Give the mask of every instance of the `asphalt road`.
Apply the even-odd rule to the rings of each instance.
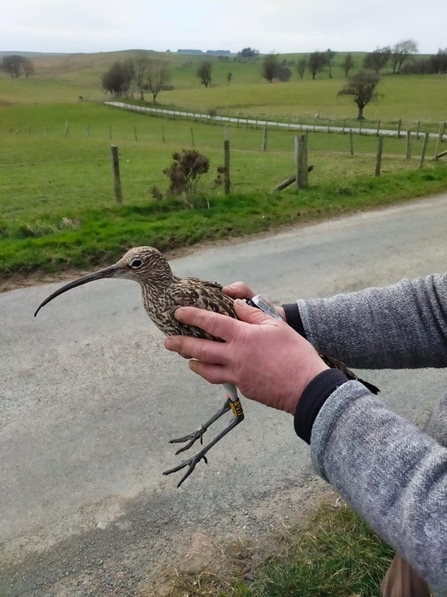
[[[244,401],[247,420],[211,451],[208,466],[201,463],[187,482],[176,490],[177,476],[163,477],[162,472],[179,462],[167,440],[193,430],[219,407],[225,397],[220,387],[211,387],[189,371],[184,360],[164,350],[162,336],[149,320],[142,307],[139,286],[133,282],[108,280],[81,287],[56,299],[34,319],[34,309],[58,284],[34,287],[0,294],[0,595],[133,595],[165,567],[178,566],[180,559],[205,557],[209,542],[237,535],[260,536],[276,526],[283,516],[293,516],[299,505],[313,499],[321,484],[314,478],[309,462],[308,448],[295,438],[289,416]],[[361,214],[244,242],[203,249],[170,262],[176,275],[191,275],[227,283],[240,278],[277,301],[288,302],[298,297],[325,296],[445,270],[447,251],[447,195],[389,209]],[[362,371],[362,376],[381,387],[381,396],[391,408],[418,423],[423,422],[446,380],[440,371],[421,370],[416,372]],[[422,404],[418,396],[428,396]]]

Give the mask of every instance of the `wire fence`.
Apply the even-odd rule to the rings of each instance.
[[[204,193],[219,193],[223,190],[215,184],[217,167],[224,163],[224,140],[230,140],[232,191],[242,193],[258,190],[267,192],[294,173],[294,139],[297,133],[307,135],[309,162],[314,167],[309,176],[310,186],[377,174],[378,142],[382,140],[380,173],[415,169],[444,152],[445,136],[403,132],[400,136],[371,135],[348,129],[342,131],[302,130],[281,126],[263,126],[246,122],[216,122],[208,118],[207,123],[182,119],[142,118],[136,114],[133,120],[103,120],[99,122],[67,121],[49,125],[28,125],[0,130],[0,194],[3,217],[13,217],[16,212],[26,208],[29,212],[61,208],[75,201],[84,207],[113,202],[113,185],[111,173],[110,144],[118,145],[124,203],[148,201],[154,186],[166,191],[169,181],[163,172],[172,161],[172,152],[194,148],[210,158],[210,170],[200,183]]]

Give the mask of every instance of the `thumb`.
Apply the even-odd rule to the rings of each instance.
[[[247,304],[245,300],[237,299],[234,302],[235,311],[237,316],[240,320],[248,323],[260,325],[266,323],[274,321],[271,316],[259,309],[251,306]]]

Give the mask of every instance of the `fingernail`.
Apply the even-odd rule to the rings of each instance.
[[[247,304],[245,300],[241,299],[235,299],[235,304],[237,304],[239,306],[247,306]]]
[[[179,320],[182,316],[184,312],[184,309],[180,307],[181,308],[176,309],[175,314],[175,318]]]

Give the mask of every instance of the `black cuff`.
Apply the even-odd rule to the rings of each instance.
[[[325,402],[334,391],[349,380],[342,372],[337,369],[328,369],[317,375],[306,387],[296,407],[294,419],[294,426],[296,434],[307,443],[310,444],[311,435],[313,424],[320,410]]]
[[[293,303],[294,304],[287,304],[283,305],[286,321],[288,324],[290,326],[303,337],[306,338],[306,336],[297,304]]]

